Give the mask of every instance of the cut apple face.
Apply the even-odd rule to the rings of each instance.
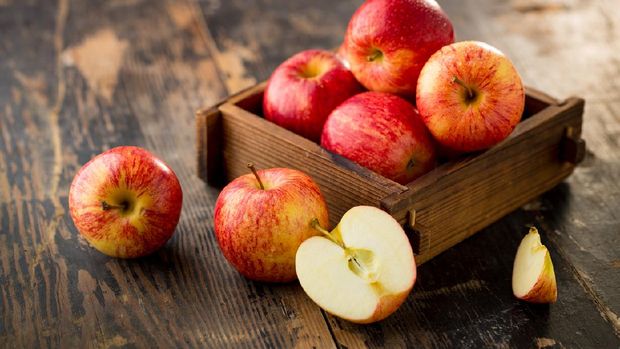
[[[393,313],[404,301],[411,290],[416,278],[416,266],[412,249],[407,237],[399,223],[387,213],[375,207],[357,206],[345,213],[337,227],[330,233],[315,225],[324,235],[310,238],[302,243],[296,254],[296,270],[301,286],[311,299],[327,312],[344,319],[358,323],[369,323],[381,320]]]
[[[523,239],[518,248],[514,263],[513,271],[512,284],[513,292],[516,297],[522,300],[534,303],[554,303],[557,299],[557,288],[553,265],[548,250],[541,242],[540,237],[536,228],[532,227],[529,232]]]

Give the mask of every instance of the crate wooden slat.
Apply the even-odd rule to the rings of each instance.
[[[531,88],[526,89],[526,105],[523,120],[506,140],[486,151],[443,164],[419,179],[405,186],[385,178],[344,158],[326,151],[317,144],[261,118],[263,90],[266,84],[262,83],[227,99],[214,107],[196,112],[198,176],[212,185],[220,186],[247,172],[246,162],[253,162],[260,168],[287,167],[301,170],[309,174],[319,185],[328,203],[331,226],[335,225],[346,210],[357,205],[370,205],[380,207],[393,216],[406,228],[420,264],[426,261],[478,231],[558,184],[570,174],[583,157],[586,145],[580,138],[584,101],[578,97],[559,101]]]

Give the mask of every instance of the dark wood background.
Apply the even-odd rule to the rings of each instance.
[[[0,347],[307,347],[549,347],[620,348],[620,4],[615,0],[590,1],[516,0],[440,0],[455,26],[458,39],[482,39],[505,51],[513,60],[527,84],[560,98],[576,95],[586,98],[584,136],[588,145],[587,159],[565,183],[421,267],[415,290],[398,313],[378,324],[360,327],[325,314],[304,295],[298,284],[272,285],[246,281],[226,263],[213,237],[212,209],[219,189],[207,186],[194,175],[194,111],[264,79],[282,61],[295,52],[311,47],[334,48],[340,43],[347,21],[361,1],[213,0],[49,0],[0,0]],[[88,246],[77,232],[67,211],[68,186],[79,167],[93,156],[115,145],[141,145],[165,159],[178,173],[185,193],[183,213],[175,235],[162,250],[147,258],[127,261],[108,258]],[[539,227],[555,264],[560,300],[551,306],[530,305],[513,299],[510,282],[513,258],[518,244],[530,223]]]

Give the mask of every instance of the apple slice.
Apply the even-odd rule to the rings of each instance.
[[[522,300],[534,303],[554,303],[557,299],[557,288],[553,265],[547,248],[541,244],[540,236],[536,228],[532,227],[529,232],[523,239],[518,248],[514,263],[513,271],[512,284],[513,292],[516,297]]]
[[[301,244],[296,255],[296,270],[301,286],[311,299],[327,312],[344,319],[358,323],[369,323],[381,320],[393,313],[404,301],[413,287],[416,277],[416,266],[412,249],[407,237],[399,223],[387,213],[375,207],[357,206],[345,213],[337,227],[330,233],[320,227],[316,221],[312,225],[326,236],[313,236]]]

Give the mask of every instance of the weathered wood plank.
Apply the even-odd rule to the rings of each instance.
[[[391,317],[378,324],[367,326],[357,326],[335,318],[329,318],[333,331],[341,345],[348,347],[398,347],[457,348],[512,347],[516,348],[541,347],[579,347],[616,348],[620,342],[608,324],[594,307],[589,296],[583,289],[565,256],[552,249],[551,254],[554,263],[559,292],[558,302],[552,305],[534,305],[516,300],[512,294],[511,285],[511,272],[514,255],[521,238],[527,231],[529,225],[539,223],[533,213],[525,211],[517,211],[423,265],[419,270],[418,280],[411,295],[403,306]],[[542,229],[543,243],[549,243],[547,237],[553,233]]]
[[[578,95],[586,100],[583,129],[583,135],[588,147],[586,160],[564,184],[543,196],[541,202],[529,207],[537,212],[539,224],[546,226],[552,245],[570,261],[584,288],[598,306],[601,313],[620,337],[620,303],[618,263],[620,259],[620,243],[618,239],[620,228],[617,211],[620,206],[617,181],[620,165],[618,136],[620,120],[620,73],[620,62],[616,53],[620,51],[620,8],[614,0],[562,2],[525,0],[502,2],[488,0],[480,2],[445,1],[443,5],[455,21],[460,39],[473,38],[485,40],[505,51],[515,63],[527,83],[555,96]]]
[[[306,297],[300,297],[297,285],[270,286],[246,281],[226,263],[213,237],[212,211],[217,191],[204,185],[194,174],[194,110],[213,103],[227,94],[209,49],[208,37],[192,2],[154,1],[62,1],[56,2],[28,2],[0,3],[0,107],[0,284],[0,344],[9,347],[99,347],[122,346],[147,347],[288,347],[307,344],[334,346],[321,312]],[[76,232],[67,211],[68,186],[79,166],[104,149],[122,144],[134,144],[148,148],[171,165],[179,177],[185,194],[183,214],[175,236],[163,249],[150,257],[132,261],[111,259],[90,248]]]
[[[332,49],[339,46],[343,39],[347,23],[354,10],[364,1],[358,0],[343,0],[337,1],[321,0],[309,2],[296,1],[268,0],[253,1],[251,7],[245,0],[232,0],[223,2],[200,2],[210,31],[213,35],[216,49],[219,53],[215,55],[218,66],[226,75],[225,83],[231,93],[237,92],[256,83],[267,79],[275,67],[295,53],[310,48]]]
[[[421,268],[420,282],[413,295],[396,317],[378,325],[367,327],[353,326],[329,317],[332,329],[340,344],[351,346],[405,345],[478,347],[483,346],[618,346],[609,317],[592,308],[599,300],[615,313],[618,277],[608,267],[600,268],[588,253],[572,254],[577,248],[570,239],[579,229],[563,215],[556,216],[542,210],[550,218],[536,219],[529,213],[533,204],[501,220],[475,237],[467,240]],[[565,3],[524,0],[506,2],[489,0],[481,1],[439,1],[455,24],[458,40],[475,39],[487,41],[503,50],[513,59],[527,84],[564,99],[571,95],[584,96],[587,101],[584,131],[590,149],[601,151],[605,159],[614,158],[613,162],[598,166],[608,178],[607,183],[615,178],[610,171],[617,164],[618,145],[614,138],[617,119],[609,112],[598,116],[592,111],[595,101],[618,100],[618,62],[613,53],[618,45],[618,8],[611,0],[595,3],[583,1]],[[215,4],[201,4],[219,51],[226,53],[243,51],[237,72],[249,80],[243,87],[267,78],[275,66],[295,52],[314,46],[320,37],[319,47],[335,47],[339,44],[348,18],[361,1],[338,1],[338,10],[322,1],[302,5],[285,2],[259,2],[251,10],[241,0]],[[558,270],[560,302],[548,308],[538,308],[515,302],[511,297],[509,280],[513,255],[520,232],[505,241],[505,233],[516,234],[532,223],[544,226],[543,239],[547,238]],[[594,223],[612,209],[605,204],[614,192],[595,184],[598,171],[587,168],[593,157],[587,156],[585,168],[579,168],[563,187],[584,186],[592,199],[601,197],[598,207],[603,210],[595,215],[584,213]],[[602,244],[609,242],[603,262],[617,269],[617,226],[611,218],[602,232],[590,230],[588,235],[580,234],[579,238]],[[315,27],[317,32],[303,30],[292,18],[328,7]],[[441,297],[416,308],[416,299],[439,289]],[[571,234],[552,236],[554,219],[561,232],[571,225]],[[483,256],[498,249],[507,255],[488,260]],[[580,276],[578,266],[587,266],[587,277]],[[589,319],[575,324],[567,320],[575,317]],[[574,181],[585,171],[589,177],[578,183]],[[557,189],[542,197],[552,196],[550,200],[566,200],[552,197]],[[484,287],[475,282],[484,276]],[[577,195],[570,199],[577,201],[582,198]]]

